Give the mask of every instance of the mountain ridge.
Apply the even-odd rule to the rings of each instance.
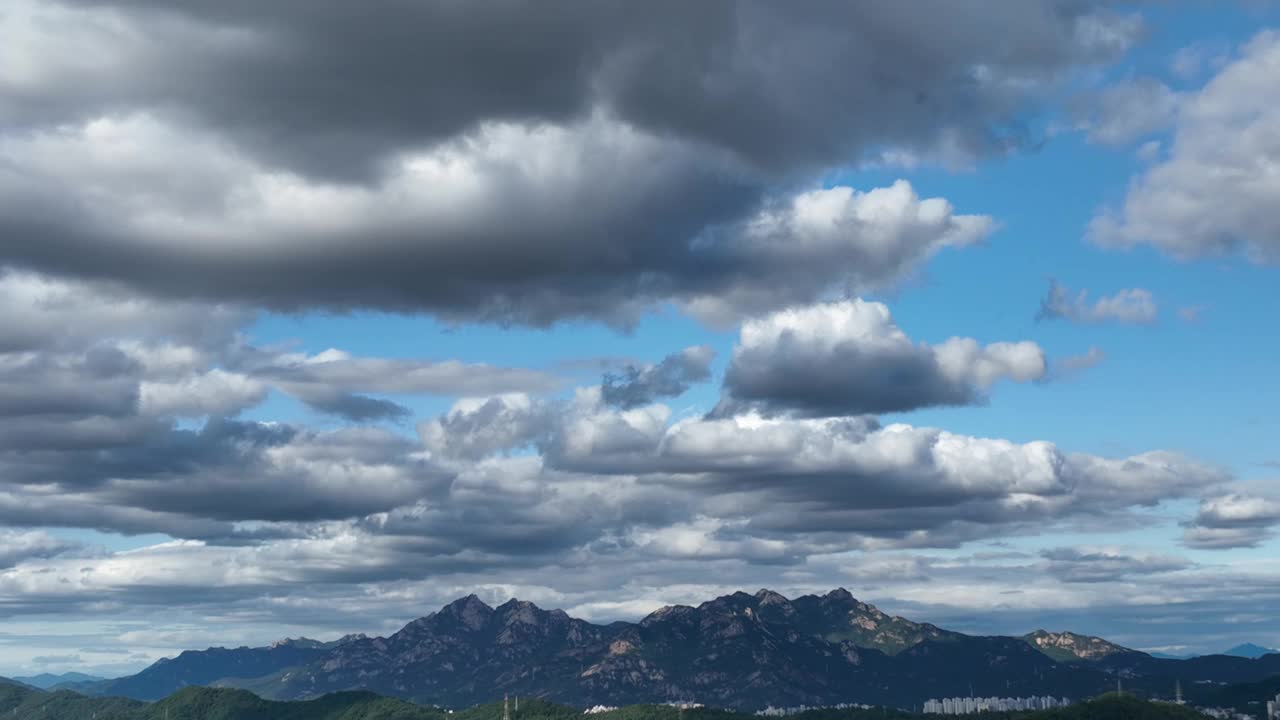
[[[65,672],[60,674],[48,673],[42,673],[31,676],[16,676],[9,679],[43,690],[47,690],[66,683],[76,683],[99,682],[107,678],[76,672]]]
[[[1269,648],[1253,643],[1244,643],[1235,646],[1224,651],[1220,654],[1231,656],[1256,659],[1269,654],[1275,654],[1280,653],[1280,649]]]
[[[1163,690],[1180,677],[1246,682],[1280,670],[1280,658],[1256,660],[1223,657],[1169,662],[1092,636],[1038,631],[1021,637],[968,635],[890,615],[840,589],[791,599],[768,589],[728,594],[693,606],[675,605],[658,609],[638,621],[599,625],[513,598],[493,608],[473,594],[458,599],[384,637],[349,636],[333,643],[285,641],[269,647],[188,651],[131,676],[84,690],[154,700],[188,684],[248,689],[269,699],[296,700],[347,690],[366,690],[411,701],[453,707],[469,706],[506,694],[545,698],[581,706],[688,700],[739,708],[871,702],[911,706],[925,690],[936,695],[1001,694],[1090,696],[1114,686],[1117,674],[1133,685]]]

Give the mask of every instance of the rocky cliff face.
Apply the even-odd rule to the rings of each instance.
[[[888,615],[872,605],[858,601],[845,589],[838,589],[821,596],[804,596],[789,604],[794,608],[795,622],[805,631],[834,642],[847,641],[860,648],[876,649],[891,655],[928,640],[938,641],[959,638],[960,634],[944,630],[927,623],[917,623],[901,617]],[[788,601],[776,593],[768,593],[771,607],[779,607]]]
[[[1025,636],[1024,639],[1031,645],[1055,660],[1070,661],[1095,661],[1117,654],[1136,652],[1097,637],[1082,635],[1070,632],[1051,632],[1043,630],[1038,630]]]

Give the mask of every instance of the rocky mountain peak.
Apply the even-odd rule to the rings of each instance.
[[[290,647],[312,649],[321,648],[326,644],[322,642],[304,637],[297,638],[284,638],[274,642],[269,645],[269,649],[276,649],[286,647]]]
[[[514,598],[495,608],[494,613],[502,619],[503,623],[509,625],[515,623],[530,625],[537,625],[548,614],[532,602],[519,600]]]
[[[686,605],[668,605],[660,608],[654,611],[641,620],[640,626],[644,627],[661,622],[684,616],[695,611],[695,609]]]
[[[1055,660],[1098,660],[1115,654],[1133,652],[1126,648],[1098,637],[1083,635],[1067,631],[1055,632],[1039,629],[1023,637],[1030,644]]]
[[[464,626],[473,631],[479,630],[487,625],[495,610],[482,601],[474,593],[451,603],[441,610],[441,614],[447,614],[457,619]]]
[[[779,593],[766,588],[762,588],[756,592],[754,597],[763,605],[768,604],[790,604],[789,599]]]

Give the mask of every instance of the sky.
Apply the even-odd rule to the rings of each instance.
[[[595,621],[638,618],[662,606],[766,587],[791,596],[843,587],[890,612],[975,634],[1073,629],[1153,652],[1204,654],[1247,641],[1280,648],[1280,425],[1275,316],[1280,296],[1280,5],[1271,2],[1122,4],[1091,0],[992,0],[980,3],[409,2],[370,7],[326,0],[174,4],[147,0],[9,0],[0,21],[0,676],[69,671],[123,675],[183,649],[264,644],[283,637],[388,633],[468,592],[495,603],[515,596]]]

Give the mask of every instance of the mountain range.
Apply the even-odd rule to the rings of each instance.
[[[87,683],[103,681],[104,678],[77,672],[67,672],[59,674],[43,673],[36,675],[10,678],[14,681],[39,689],[49,689],[60,685],[72,683]]]
[[[64,686],[88,694],[156,700],[190,684],[247,689],[266,699],[303,700],[338,691],[360,690],[443,707],[467,707],[508,695],[538,697],[579,707],[687,700],[736,709],[857,702],[913,708],[929,697],[961,695],[1047,695],[1087,698],[1114,687],[1118,678],[1130,689],[1152,695],[1171,695],[1174,685],[1253,682],[1280,672],[1280,654],[1255,659],[1217,655],[1183,660],[1163,660],[1092,636],[1040,630],[1022,637],[972,636],[886,614],[842,589],[790,599],[770,590],[728,595],[695,606],[664,607],[636,623],[595,624],[515,599],[493,608],[471,594],[384,637],[349,636],[330,643],[290,639],[268,647],[187,651],[126,678]]]

